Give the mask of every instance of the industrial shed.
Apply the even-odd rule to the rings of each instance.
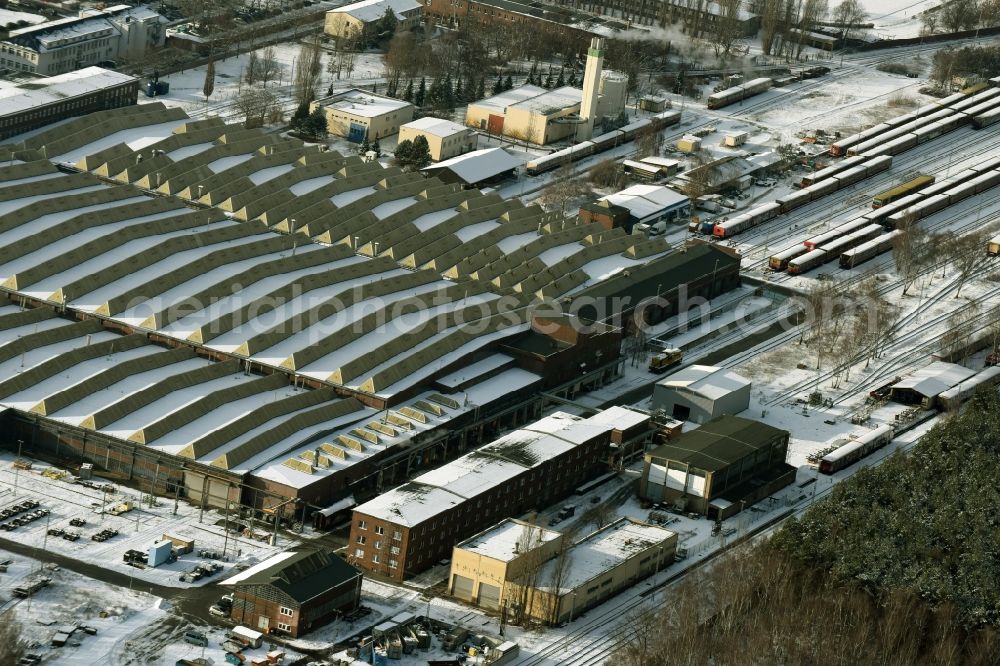
[[[759,422],[735,416],[722,416],[646,453],[640,484],[640,496],[654,502],[668,502],[682,510],[699,512],[715,519],[727,518],[793,482],[795,478],[795,468],[785,463],[790,433]]]
[[[471,187],[484,186],[512,176],[515,170],[521,166],[521,161],[509,154],[503,149],[498,147],[472,151],[440,162],[422,169],[423,173],[434,176],[447,183],[456,183]]]
[[[963,366],[941,361],[936,361],[916,371],[891,387],[891,400],[907,404],[921,404],[926,407],[931,407],[936,397],[974,376],[976,372]]]
[[[733,371],[712,366],[694,365],[683,369],[657,382],[653,392],[652,405],[654,409],[661,410],[674,419],[701,424],[724,415],[738,414],[748,408],[751,394],[751,382]]]
[[[326,550],[305,549],[279,553],[223,581],[221,585],[232,588],[233,602],[230,617],[241,625],[257,629],[263,633],[296,638],[358,608],[361,601],[362,574],[340,557]]]
[[[637,184],[601,199],[614,206],[629,210],[629,220],[624,229],[630,233],[635,225],[642,224],[651,226],[659,222],[670,223],[680,221],[686,223],[690,208],[690,201],[688,197],[668,187],[644,184]]]

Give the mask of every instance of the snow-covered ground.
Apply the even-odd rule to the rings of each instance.
[[[31,498],[39,502],[39,507],[51,511],[48,516],[11,531],[0,532],[0,539],[7,539],[125,574],[135,579],[172,587],[190,587],[215,582],[229,575],[235,563],[254,563],[289,547],[289,540],[281,531],[275,546],[231,532],[227,540],[224,529],[225,515],[213,510],[206,510],[202,516],[199,508],[184,501],[176,502],[166,497],[155,497],[154,506],[149,506],[149,495],[144,493],[141,505],[138,491],[120,485],[117,492],[106,496],[99,490],[70,482],[72,476],[57,481],[42,475],[47,466],[35,460],[31,470],[14,470],[11,465],[16,455],[4,450],[0,455],[0,508]],[[129,549],[145,551],[166,534],[195,539],[194,552],[180,556],[176,562],[153,568],[140,569],[124,564],[123,555]],[[223,572],[194,583],[181,582],[178,576],[201,562],[210,561],[198,556],[203,549],[226,553]],[[113,516],[107,510],[101,515],[102,501],[107,509],[126,499],[137,507],[119,516]],[[46,533],[50,527],[80,532],[80,538],[72,542]],[[117,529],[119,534],[103,542],[93,541],[90,536],[106,529]],[[83,527],[71,527],[68,522],[75,517],[87,520]],[[257,529],[258,536],[271,534],[265,525]]]

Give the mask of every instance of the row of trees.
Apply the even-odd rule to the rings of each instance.
[[[934,54],[931,78],[941,86],[947,88],[954,77],[977,77],[985,79],[994,76],[996,72],[1000,70],[1000,46],[977,46],[958,49],[945,49],[939,50]]]
[[[856,36],[867,15],[860,0],[842,0],[831,12],[827,0],[755,0],[751,4],[751,10],[759,15],[761,20],[761,42],[764,53],[777,56],[800,57],[806,44],[806,33],[813,30],[828,19],[836,26],[842,39],[849,39]]]
[[[942,32],[956,32],[1000,25],[1000,0],[949,0],[921,12],[922,34],[927,35]]]

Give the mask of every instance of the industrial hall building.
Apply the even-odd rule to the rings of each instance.
[[[225,124],[218,118],[195,119],[155,102],[66,120],[0,147],[0,426],[31,455],[41,455],[74,469],[85,462],[106,477],[210,508],[237,503],[298,520],[335,506],[345,519],[351,507],[540,417],[552,399],[580,394],[614,379],[623,370],[616,324],[574,337],[561,327],[541,326],[536,305],[544,301],[572,309],[577,295],[612,281],[642,297],[656,297],[658,270],[699,275],[705,259],[653,240],[544,212],[540,207],[312,146],[295,139]],[[588,330],[583,318],[560,314],[568,329]]]
[[[786,462],[789,439],[788,432],[763,423],[736,416],[722,416],[646,452],[640,484],[640,496],[652,502],[667,502],[679,510],[696,512],[718,520],[728,518],[794,482],[797,469]]]
[[[322,549],[304,549],[279,553],[225,580],[221,584],[232,589],[233,601],[230,617],[241,625],[251,627],[263,633],[297,637],[359,607],[361,598],[362,574],[339,556]]]

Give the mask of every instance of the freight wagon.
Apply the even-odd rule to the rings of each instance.
[[[773,80],[770,78],[758,78],[743,84],[735,86],[713,94],[707,98],[706,105],[708,109],[717,109],[743,100],[750,97],[761,93],[767,90],[773,86]]]
[[[844,269],[851,269],[875,257],[891,250],[895,239],[904,232],[900,230],[893,230],[888,233],[870,240],[842,253],[839,260],[840,267]]]
[[[873,199],[872,204],[872,208],[879,208],[887,204],[913,193],[922,188],[934,183],[935,176],[921,175],[914,179],[878,194]]]

